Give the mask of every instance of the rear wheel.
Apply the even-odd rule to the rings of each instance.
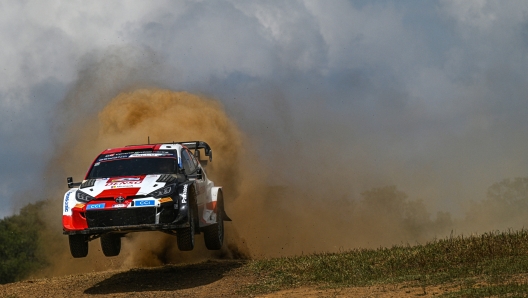
[[[177,244],[180,251],[189,251],[193,250],[195,243],[195,233],[196,229],[197,213],[195,195],[194,188],[191,187],[188,196],[189,200],[188,209],[188,213],[189,227],[183,228],[177,230]]]
[[[116,256],[119,255],[121,248],[121,239],[120,235],[114,234],[105,234],[100,237],[101,243],[101,247],[104,255],[108,257]]]
[[[88,252],[88,240],[86,235],[78,234],[76,235],[69,235],[69,243],[71,255],[75,258],[82,258],[87,256]]]
[[[217,211],[216,213],[217,223],[204,228],[204,238],[206,247],[210,250],[220,250],[223,244],[224,232],[224,217],[223,219],[224,212],[223,195],[221,191],[219,191],[217,199]]]

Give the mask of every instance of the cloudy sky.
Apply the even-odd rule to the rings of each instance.
[[[264,159],[273,160],[273,154],[295,150],[327,150],[337,158],[333,162],[308,159],[305,163],[346,172],[355,171],[350,177],[357,193],[372,187],[394,184],[414,198],[424,199],[433,210],[457,211],[470,201],[483,198],[487,187],[503,178],[528,176],[528,66],[528,1],[451,0],[439,1],[282,1],[0,1],[0,147],[3,155],[0,161],[0,217],[15,213],[20,206],[13,200],[43,180],[43,169],[49,162],[57,135],[57,112],[65,97],[74,90],[86,69],[104,65],[99,74],[106,85],[126,81],[128,73],[135,72],[133,83],[204,94],[222,101],[227,112],[254,141]],[[91,100],[100,94],[94,88]]]

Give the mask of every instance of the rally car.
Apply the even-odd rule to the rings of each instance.
[[[216,186],[207,176],[204,169],[208,162],[212,162],[212,151],[209,145],[202,141],[190,141],[159,144],[135,145],[104,150],[93,162],[82,182],[74,183],[72,177],[67,178],[69,190],[64,194],[63,209],[63,233],[69,237],[70,252],[74,258],[86,257],[88,253],[88,241],[100,238],[102,250],[105,256],[117,256],[121,249],[121,239],[126,233],[144,231],[158,231],[176,235],[178,248],[183,251],[193,250],[195,243],[195,235],[203,232],[206,247],[212,251],[222,248],[224,235],[224,221],[230,221],[224,210],[222,187]],[[200,160],[202,150],[208,159]]]

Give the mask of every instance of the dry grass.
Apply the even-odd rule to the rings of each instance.
[[[410,282],[422,286],[439,285],[449,283],[457,285],[458,291],[450,293],[449,297],[480,297],[508,295],[510,298],[528,291],[528,285],[512,281],[516,275],[528,272],[528,230],[519,231],[493,232],[467,237],[461,236],[429,242],[423,245],[408,246],[395,246],[390,248],[368,249],[357,249],[341,253],[326,253],[302,256],[253,261],[249,263],[247,269],[258,276],[258,282],[246,289],[246,293],[264,293],[287,288],[305,286],[336,287],[364,286]]]

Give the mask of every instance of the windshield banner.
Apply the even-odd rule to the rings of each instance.
[[[141,151],[137,152],[134,152],[116,153],[101,155],[97,160],[97,162],[104,162],[113,160],[133,158],[154,157],[168,157],[177,158],[177,156],[175,152],[162,151],[154,151],[156,152],[148,151]]]

